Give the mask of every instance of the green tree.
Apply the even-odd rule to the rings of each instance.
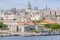
[[[0,22],[0,29],[2,29],[3,30],[8,28],[8,26],[2,22]]]
[[[4,22],[0,22],[0,28],[2,28],[4,24],[2,23]]]
[[[56,29],[60,29],[60,25],[56,23],[55,23],[51,25],[50,28],[55,30]]]
[[[45,27],[50,28],[51,24],[44,24]]]
[[[50,28],[52,29],[50,30],[60,30],[60,25],[57,23],[53,23],[55,24],[44,24],[45,27]]]
[[[7,29],[8,29],[8,27],[5,23],[1,29],[4,29],[2,30]]]

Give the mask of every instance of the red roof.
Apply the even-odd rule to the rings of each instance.
[[[22,24],[22,25],[26,24],[30,25],[34,25],[36,23],[30,22],[18,22],[18,24]]]

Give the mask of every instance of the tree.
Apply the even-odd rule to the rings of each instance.
[[[44,26],[53,30],[60,30],[60,25],[56,23],[52,24],[44,24]]]
[[[56,23],[53,24],[49,27],[52,29],[60,29],[60,25]]]
[[[3,29],[8,29],[8,27],[5,23],[2,28]]]
[[[51,24],[44,24],[45,27],[50,28]]]
[[[0,28],[2,28],[4,24],[2,23],[4,22],[0,22]]]
[[[8,26],[2,22],[0,22],[0,29],[2,29],[3,30],[8,28]]]

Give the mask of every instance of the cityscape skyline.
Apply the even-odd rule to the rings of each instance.
[[[3,0],[5,1],[0,0],[0,5],[1,3],[0,8],[0,37],[10,37],[8,38],[9,40],[11,35],[12,40],[14,39],[12,37],[14,36],[15,37],[14,40],[15,40],[16,37],[20,40],[20,39],[22,37],[29,37],[36,36],[34,37],[38,36],[36,37],[41,36],[49,36],[60,35],[60,9],[58,8],[60,8],[59,4],[60,0],[52,0],[54,1],[50,0]],[[16,36],[20,36],[19,38]],[[24,38],[21,39],[22,40],[24,40]],[[34,38],[33,38],[34,40],[36,39]],[[54,9],[51,9],[52,8]],[[1,10],[2,9],[4,10]]]
[[[0,9],[8,9],[13,8],[17,8],[21,9],[22,8],[26,8],[28,4],[28,2],[30,2],[32,6],[32,8],[37,7],[40,9],[42,8],[42,9],[46,7],[47,5],[47,8],[60,8],[60,2],[59,4],[60,0],[0,0]]]

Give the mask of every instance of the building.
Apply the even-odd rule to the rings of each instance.
[[[58,10],[52,9],[54,10],[50,9],[47,8],[47,10],[43,9],[39,9],[35,7],[34,10],[32,7],[29,1],[28,3],[28,7],[24,9],[19,10],[15,8],[14,8],[7,10],[3,11],[2,9],[0,12],[0,22],[2,22],[7,25],[8,25],[9,31],[14,32],[30,32],[31,28],[33,30],[37,29],[35,30],[40,30],[44,29],[44,26],[41,24],[45,24],[49,23],[50,24],[55,23],[59,23],[60,25],[60,13],[59,15],[60,11],[60,10]],[[40,19],[46,19],[41,21],[43,22],[37,23],[37,24],[32,21],[42,20]],[[40,25],[37,25],[38,24]]]

